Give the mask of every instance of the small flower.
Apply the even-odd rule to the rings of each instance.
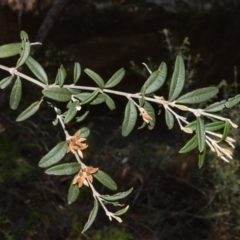
[[[83,183],[84,185],[89,187],[89,182],[93,183],[93,179],[92,174],[96,173],[98,170],[98,168],[94,168],[91,166],[87,167],[85,167],[81,169],[77,176],[75,176],[75,178],[73,180],[72,184],[78,184],[78,186],[79,188],[83,186]]]
[[[83,155],[81,150],[83,150],[87,148],[89,146],[85,143],[82,142],[86,140],[86,138],[81,138],[80,133],[80,131],[77,131],[73,137],[70,138],[72,139],[67,140],[68,145],[67,152],[68,154],[68,152],[72,152],[74,154],[77,152],[80,157],[83,158]]]
[[[145,123],[146,121],[147,125],[150,121],[151,119],[152,121],[152,117],[148,114],[144,108],[140,107],[139,106],[140,116],[142,116],[142,117]]]

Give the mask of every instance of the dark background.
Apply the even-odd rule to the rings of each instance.
[[[91,107],[91,115],[81,124],[69,123],[68,130],[73,133],[82,126],[91,128],[91,135],[88,139],[89,148],[86,152],[86,164],[100,167],[111,175],[116,181],[121,192],[134,186],[133,194],[124,201],[131,206],[129,212],[123,216],[123,224],[110,222],[101,210],[92,228],[83,237],[80,233],[86,221],[93,203],[89,188],[82,189],[78,200],[70,206],[67,205],[66,197],[71,178],[61,177],[49,177],[37,165],[40,158],[63,138],[61,130],[52,126],[54,115],[47,105],[43,106],[37,115],[23,123],[16,123],[15,118],[20,114],[9,110],[8,101],[10,89],[1,90],[0,107],[0,239],[77,239],[114,239],[118,240],[133,239],[157,240],[162,239],[240,239],[239,162],[238,143],[233,163],[226,164],[209,152],[203,169],[197,169],[197,152],[181,155],[177,152],[188,139],[177,127],[170,131],[166,128],[163,115],[158,116],[157,126],[153,131],[135,129],[128,138],[121,138],[120,129],[126,100],[116,96],[117,110],[111,112],[105,107]],[[25,30],[29,35],[31,42],[38,41],[43,43],[42,48],[35,48],[34,55],[46,70],[50,78],[54,80],[58,66],[62,63],[69,73],[70,79],[74,61],[81,62],[82,69],[90,68],[106,79],[123,66],[127,73],[123,81],[116,89],[129,92],[138,92],[144,82],[142,62],[146,62],[151,66],[157,68],[162,61],[167,62],[170,81],[175,56],[186,37],[190,43],[185,52],[186,59],[199,59],[197,63],[190,68],[194,70],[194,76],[188,80],[186,91],[201,87],[220,84],[222,80],[226,80],[220,89],[219,99],[226,98],[238,93],[238,71],[240,63],[240,4],[238,0],[207,1],[159,1],[119,1],[89,1],[66,0],[58,1],[12,1],[1,1],[0,14],[0,44],[19,42],[19,30]],[[39,88],[24,83],[23,98],[19,110],[23,110],[31,103],[40,97]],[[224,113],[238,124],[240,120],[238,116],[239,106]],[[163,29],[168,29],[173,52],[169,51]],[[93,85],[90,79],[83,73],[79,82],[83,85]],[[10,66],[15,62],[9,59],[3,59],[0,64]],[[167,97],[167,86],[160,93]],[[234,138],[240,139],[239,132],[234,132]],[[74,161],[68,154],[65,161]],[[102,193],[109,192],[97,185]],[[7,75],[2,71],[0,75],[3,79]]]

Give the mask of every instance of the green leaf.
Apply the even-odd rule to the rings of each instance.
[[[46,73],[42,66],[34,59],[30,56],[29,56],[26,62],[26,64],[33,74],[41,81],[46,84],[48,84],[48,78]]]
[[[45,173],[49,175],[71,175],[79,172],[81,167],[79,163],[65,163],[60,165],[54,166],[46,170]]]
[[[133,102],[132,100],[129,100],[125,108],[124,120],[122,126],[122,135],[125,136],[129,135],[131,131],[132,131],[136,123],[137,117],[137,112],[136,107]]]
[[[72,103],[67,111],[64,115],[65,115],[64,122],[65,124],[70,122],[76,115],[77,114],[77,110],[76,107],[79,103],[80,102],[76,101]]]
[[[196,148],[198,145],[197,135],[196,134],[180,149],[179,153],[186,153]]]
[[[174,117],[172,113],[166,109],[165,112],[165,120],[167,125],[169,129],[172,129],[174,125]]]
[[[201,166],[203,166],[206,154],[206,146],[205,146],[203,151],[200,153],[199,152],[198,165],[199,169],[203,167]]]
[[[39,161],[38,166],[42,168],[45,168],[53,165],[60,161],[65,155],[67,150],[68,145],[66,141],[63,141],[59,143],[52,149]]]
[[[81,105],[87,104],[92,102],[98,95],[99,94],[99,90],[97,88],[95,91],[89,94],[88,95],[86,98],[84,98],[80,104]],[[79,96],[83,96],[83,94],[85,94],[86,97],[86,93],[85,93],[81,93],[76,96],[81,100]]]
[[[102,78],[96,73],[93,71],[89,69],[85,69],[84,71],[89,77],[93,79],[96,84],[102,89],[104,88],[104,82]]]
[[[156,91],[164,84],[167,74],[167,67],[166,63],[163,62],[159,67],[159,69],[151,74],[144,84],[141,90],[144,94],[148,94],[152,93]]]
[[[89,114],[89,110],[85,112],[82,116],[75,118],[76,120],[76,122],[80,122],[84,120],[87,116]]]
[[[20,58],[18,60],[16,66],[17,68],[24,64],[29,56],[31,47],[30,46],[30,41],[29,41],[27,33],[23,31],[21,31],[20,34],[21,40],[22,38],[21,49]]]
[[[8,77],[7,77],[1,80],[0,83],[0,87],[1,89],[5,89],[7,86],[11,84],[13,77],[14,76],[10,76]]]
[[[75,201],[76,201],[77,197],[78,198],[80,191],[80,190],[77,184],[72,184],[71,182],[68,192],[68,200],[67,200],[69,205]]]
[[[98,212],[99,204],[97,199],[95,197],[94,202],[94,206],[91,212],[90,213],[88,220],[83,229],[81,233],[83,234],[84,232],[90,228],[94,221]]]
[[[90,132],[89,128],[84,127],[80,129],[79,130],[81,134],[82,139],[83,138],[87,138],[90,134]]]
[[[81,65],[77,62],[75,62],[74,67],[74,73],[73,80],[74,84],[76,84],[80,77],[81,73]]]
[[[198,140],[198,148],[200,153],[202,153],[205,147],[205,128],[203,120],[199,117],[197,117],[197,127],[196,131]]]
[[[0,46],[0,58],[4,58],[14,56],[20,54],[21,50],[21,44],[20,42],[18,43],[13,43]]]
[[[129,206],[126,206],[126,207],[112,214],[116,215],[114,216],[119,216],[124,214],[125,213],[126,213],[129,208]]]
[[[177,103],[188,104],[195,104],[203,102],[208,100],[215,96],[218,92],[218,88],[214,87],[205,87],[207,88],[203,88],[195,90],[186,94],[185,94],[176,100]]]
[[[95,99],[91,102],[90,101],[90,105],[95,105],[100,104],[106,101],[106,95],[104,94],[99,93]]]
[[[224,101],[214,103],[210,105],[206,108],[203,110],[206,112],[215,112],[220,111],[225,107],[226,101],[227,100],[222,100]]]
[[[215,121],[210,123],[209,123],[205,125],[205,130],[208,131],[213,131],[213,132],[221,129],[225,126],[225,122],[221,121]]]
[[[17,77],[17,80],[15,82],[10,95],[10,108],[14,110],[17,109],[21,99],[22,93],[22,85],[21,81],[19,77]]]
[[[47,88],[42,91],[43,95],[51,99],[61,102],[66,102],[70,101],[71,97],[71,93],[68,89],[64,88],[56,87],[50,87],[48,88]]]
[[[111,190],[117,190],[117,186],[116,184],[110,176],[104,172],[100,170],[98,170],[96,174],[95,172],[93,175],[98,181]]]
[[[227,121],[229,120],[225,121],[225,124],[223,133],[222,137],[220,141],[225,141],[225,140],[228,136],[229,133],[231,129],[231,125],[229,121]]]
[[[125,74],[125,70],[122,68],[120,69],[115,73],[113,75],[108,81],[105,85],[105,88],[111,88],[117,85],[123,78]]]
[[[62,87],[65,81],[66,75],[66,71],[64,67],[63,66],[62,64],[58,70],[55,81],[55,84],[59,84],[60,87]]]
[[[111,97],[109,95],[105,94],[106,98],[106,102],[105,100],[107,106],[108,106],[110,110],[114,110],[116,108],[115,103]]]
[[[232,98],[229,98],[226,104],[224,105],[228,108],[230,108],[234,106],[240,102],[240,94]]]
[[[17,117],[16,121],[19,122],[23,121],[27,119],[33,115],[39,110],[40,104],[42,102],[38,101],[36,102],[35,102],[32,104],[27,108]]]
[[[109,195],[101,195],[101,198],[108,201],[114,201],[122,199],[126,197],[132,192],[133,188],[129,189],[129,190],[125,192],[121,192],[111,196]]]
[[[152,106],[149,102],[145,101],[143,108],[144,108],[152,119],[152,120],[149,121],[148,128],[150,130],[152,130],[155,126],[156,121],[154,108]]]
[[[197,121],[195,121],[197,120],[193,121],[186,125],[186,127],[192,129],[194,132],[197,128]]]
[[[173,74],[170,86],[169,97],[169,101],[173,101],[174,100],[178,97],[182,90],[184,85],[185,79],[185,68],[183,59],[181,56],[177,56],[175,63],[174,71]]]

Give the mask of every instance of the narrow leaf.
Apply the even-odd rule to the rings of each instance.
[[[180,149],[179,153],[186,153],[194,149],[198,146],[198,141],[196,133],[195,135]]]
[[[197,117],[197,127],[196,131],[198,140],[198,148],[200,153],[202,153],[205,147],[205,128],[203,120],[199,117]]]
[[[203,152],[199,153],[198,161],[198,165],[199,169],[202,168],[203,165],[205,160],[206,152],[206,147],[205,145]]]
[[[89,96],[82,100],[83,101],[79,104],[82,105],[87,104],[92,102],[98,95],[99,94],[99,90],[97,88],[95,91],[88,95]]]
[[[181,56],[177,56],[175,63],[174,71],[173,74],[170,86],[169,97],[169,101],[173,101],[174,100],[178,97],[182,90],[184,85],[185,79],[185,68],[183,59]]]
[[[165,120],[167,125],[169,129],[172,129],[174,125],[174,117],[172,113],[166,109],[165,112]]]
[[[108,106],[110,110],[114,110],[116,108],[115,103],[111,97],[109,95],[105,94],[106,98],[106,102],[105,100],[107,106]]]
[[[39,110],[40,104],[42,102],[38,101],[36,102],[35,102],[32,104],[27,108],[17,117],[16,121],[19,122],[23,121],[27,119],[33,115]]]
[[[195,90],[186,94],[185,94],[176,100],[177,103],[190,104],[195,104],[203,102],[208,100],[215,96],[218,92],[218,88],[214,87],[206,87],[208,88],[203,88]]]
[[[124,214],[125,213],[126,213],[129,208],[129,206],[126,206],[126,207],[114,213],[115,216],[119,216]]]
[[[80,190],[77,184],[75,184],[75,185],[71,183],[68,191],[68,200],[67,200],[69,205],[75,201],[76,201],[77,197],[78,198],[80,191]]]
[[[21,50],[21,43],[10,43],[12,44],[8,44],[0,46],[0,58],[4,58],[14,56],[20,54]]]
[[[166,63],[163,62],[159,67],[159,69],[151,74],[143,86],[141,90],[141,92],[144,92],[144,94],[148,94],[152,93],[156,91],[164,84],[167,74],[167,67]]]
[[[99,206],[98,200],[95,197],[94,202],[94,206],[91,212],[90,213],[88,220],[83,229],[81,233],[83,233],[90,228],[94,221],[97,215]]]
[[[98,94],[96,98],[92,101],[91,100],[90,105],[95,105],[100,104],[106,101],[106,95],[104,94],[100,94],[102,93]]]
[[[42,168],[45,168],[53,165],[60,161],[65,155],[67,150],[68,145],[66,141],[63,141],[59,143],[52,149],[39,161],[38,166]]]
[[[33,74],[41,81],[46,84],[48,84],[48,78],[46,73],[42,66],[34,59],[30,56],[29,56],[26,62],[26,64]]]
[[[24,64],[29,56],[31,47],[30,48],[30,44],[27,33],[23,31],[22,32],[21,30],[20,35],[22,41],[21,46],[21,50],[20,57],[17,62],[16,66],[17,68]]]
[[[51,87],[46,89],[45,89],[42,91],[43,95],[51,99],[61,102],[66,102],[70,101],[71,97],[71,93],[68,89],[64,88],[56,87]]]
[[[78,163],[65,163],[60,165],[54,166],[46,170],[45,173],[49,175],[71,175],[79,172],[80,170],[80,164]]]
[[[234,106],[240,102],[240,94],[232,98],[229,98],[226,104],[224,105],[228,108],[230,108]]]
[[[104,172],[100,170],[98,170],[98,172],[92,175],[98,180],[98,181],[111,190],[117,190],[117,186],[116,184],[110,176]]]
[[[193,121],[186,125],[186,127],[192,129],[194,132],[197,128],[197,121],[195,121],[197,120]]]
[[[129,190],[125,192],[121,192],[111,196],[109,195],[101,195],[101,199],[102,198],[105,200],[110,201],[114,201],[122,199],[126,197],[132,192],[133,188],[129,189]]]
[[[149,102],[145,101],[143,108],[144,108],[152,119],[153,120],[150,120],[148,125],[148,129],[151,130],[155,127],[156,120],[154,108],[152,106]]]
[[[231,125],[229,121],[225,121],[225,124],[223,133],[222,137],[220,141],[225,141],[225,140],[228,136],[229,133],[231,129]]]
[[[220,102],[216,102],[210,105],[206,108],[205,107],[204,111],[209,112],[217,112],[222,110],[225,106],[226,100],[224,100]]]
[[[10,76],[8,77],[7,77],[1,80],[0,83],[0,87],[1,89],[5,89],[7,86],[11,84],[13,77],[14,76]]]
[[[81,65],[77,62],[75,62],[74,67],[74,73],[73,80],[74,84],[76,84],[80,77],[81,73]]]
[[[111,88],[117,85],[123,78],[125,74],[125,70],[122,68],[120,69],[115,73],[113,75],[108,81],[105,85],[105,88]]]
[[[85,112],[82,116],[75,118],[76,120],[76,122],[80,122],[84,120],[87,116],[89,114],[89,110]]]
[[[224,128],[225,124],[225,122],[221,121],[216,121],[209,123],[205,125],[205,130],[208,131],[213,131],[213,132],[221,129]]]
[[[65,124],[70,122],[76,115],[77,114],[77,110],[76,107],[79,103],[80,102],[76,101],[72,103],[66,113],[67,114],[63,114],[65,115],[64,122]]]
[[[96,84],[102,89],[104,88],[104,82],[102,78],[96,73],[93,71],[89,69],[85,69],[84,71],[89,77],[93,79]]]
[[[10,95],[10,108],[14,110],[17,109],[21,99],[22,93],[22,85],[21,81],[19,77],[17,77],[17,80],[15,82]]]
[[[137,117],[137,112],[136,107],[133,102],[132,100],[129,100],[125,108],[124,120],[122,126],[122,135],[125,136],[129,135],[131,131],[132,131],[136,123]]]

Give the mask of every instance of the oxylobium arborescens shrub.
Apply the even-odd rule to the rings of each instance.
[[[65,139],[48,152],[39,162],[39,167],[46,168],[46,174],[59,175],[73,175],[73,179],[70,185],[68,195],[68,204],[72,203],[78,198],[80,188],[87,186],[92,191],[94,206],[82,231],[83,233],[91,226],[95,219],[100,205],[110,220],[115,219],[119,222],[123,222],[119,216],[128,211],[128,205],[115,212],[110,212],[105,205],[123,206],[117,202],[129,195],[133,189],[111,195],[102,195],[94,187],[94,179],[98,180],[101,184],[113,191],[117,191],[117,185],[110,176],[97,167],[85,165],[83,152],[87,147],[87,138],[90,133],[89,129],[84,127],[80,129],[71,136],[64,126],[71,121],[81,122],[87,117],[88,111],[84,112],[79,116],[82,110],[82,106],[88,104],[94,105],[105,104],[113,111],[116,107],[114,101],[110,96],[115,94],[127,98],[127,102],[122,127],[122,136],[128,136],[134,128],[139,115],[143,120],[143,124],[140,128],[147,126],[150,130],[154,128],[156,120],[156,115],[152,103],[165,108],[165,121],[170,130],[176,121],[182,131],[192,136],[190,140],[180,149],[180,153],[185,153],[197,148],[199,152],[198,161],[199,169],[203,166],[207,147],[228,163],[232,158],[235,140],[229,136],[230,130],[238,127],[231,119],[214,114],[225,108],[230,108],[240,102],[240,95],[219,102],[215,102],[203,109],[190,108],[191,104],[195,105],[207,101],[218,94],[218,88],[214,87],[201,88],[181,95],[185,80],[185,68],[182,56],[176,56],[174,70],[167,96],[158,96],[156,92],[160,89],[166,80],[167,72],[167,66],[163,61],[158,69],[153,71],[146,65],[149,76],[138,93],[129,93],[112,90],[123,78],[126,70],[120,69],[114,73],[110,79],[105,81],[96,73],[88,68],[83,71],[95,82],[96,87],[90,87],[77,85],[81,74],[81,67],[79,63],[74,64],[72,84],[68,85],[64,84],[67,76],[65,68],[61,65],[58,70],[54,83],[49,83],[47,74],[43,68],[35,59],[30,56],[31,47],[40,43],[31,43],[26,32],[20,31],[21,42],[4,45],[0,47],[0,58],[5,58],[20,55],[15,67],[7,67],[0,64],[0,69],[9,72],[9,76],[0,81],[0,88],[4,89],[14,82],[10,95],[9,103],[12,110],[17,109],[22,97],[22,79],[41,87],[42,96],[39,100],[29,105],[17,118],[18,122],[26,120],[38,111],[43,101],[47,101],[56,115],[53,125],[60,124],[65,135]],[[75,156],[77,162],[58,164],[68,152]],[[25,63],[30,71],[34,74],[35,78],[30,77],[17,70]],[[178,112],[188,112],[193,114],[195,120],[191,122]],[[57,108],[57,102],[67,103],[64,110]]]

